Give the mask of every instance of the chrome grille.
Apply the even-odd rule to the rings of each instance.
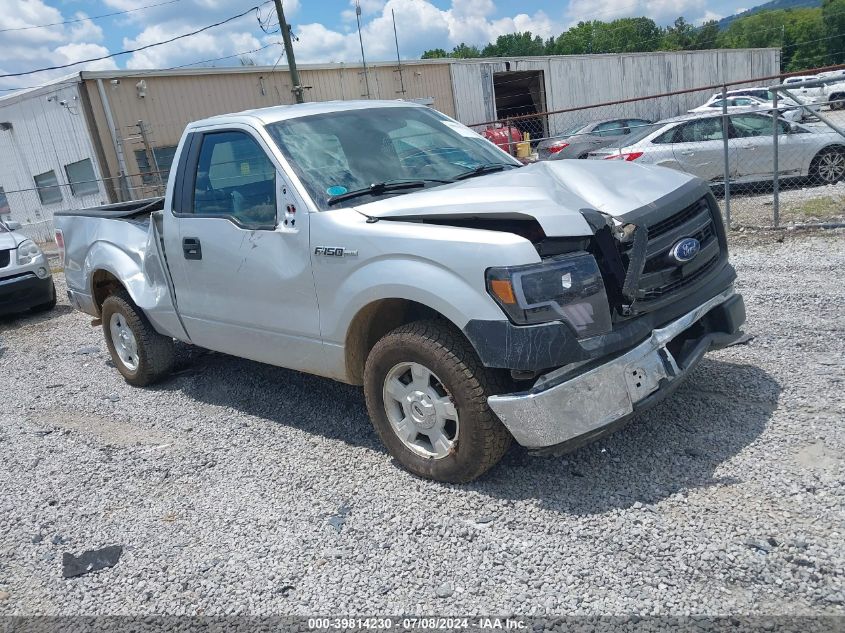
[[[648,304],[680,290],[702,279],[720,260],[722,252],[712,210],[706,196],[669,217],[652,224],[645,223],[648,230],[648,239],[646,251],[646,260],[638,282],[636,306],[638,312],[648,311]],[[680,240],[689,237],[697,239],[702,247],[699,253],[691,262],[679,264],[668,257],[673,246]],[[630,247],[623,252],[623,261],[627,269],[629,263]]]

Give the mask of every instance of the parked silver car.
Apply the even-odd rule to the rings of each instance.
[[[627,145],[627,137],[640,131],[643,127],[652,124],[648,120],[636,118],[617,118],[600,120],[573,126],[560,135],[541,141],[537,146],[538,157],[542,160],[554,160],[578,158],[586,158],[589,152],[608,146],[619,146],[620,142]]]
[[[588,158],[624,160],[670,167],[698,176],[712,183],[723,182],[725,174],[723,132],[721,114],[715,113],[687,115],[667,120],[637,136],[631,138],[629,144],[619,149],[609,149],[592,152]],[[783,178],[808,176],[821,183],[835,183],[845,176],[845,140],[838,133],[819,131],[806,126],[778,119],[779,131],[779,176]],[[729,115],[729,174],[732,182],[751,182],[768,180],[773,177],[773,118],[768,114],[757,112],[743,112]]]
[[[17,223],[0,220],[0,316],[21,312],[31,309],[42,310],[52,309],[56,302],[56,293],[48,261],[41,249],[31,240],[15,230],[21,227]]]
[[[746,112],[750,110],[758,110],[770,113],[774,108],[774,103],[751,96],[729,96],[727,100],[726,109],[728,113]],[[804,109],[794,105],[795,101],[790,104],[778,105],[779,116],[788,121],[799,122],[809,117]],[[704,104],[687,111],[692,114],[722,112],[724,100],[714,96]]]

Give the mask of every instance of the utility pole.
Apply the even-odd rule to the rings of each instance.
[[[290,27],[287,23],[285,18],[282,4],[282,0],[274,0],[276,10],[283,39],[286,56],[290,75],[293,86],[292,90],[296,103],[304,103],[303,93],[304,89],[301,83],[297,68],[291,40]]]
[[[393,27],[396,46],[397,58],[398,70],[400,81],[400,93],[404,95],[406,91],[404,87],[403,73],[400,55],[399,50],[397,30],[396,28],[395,13],[393,9],[391,9],[392,16],[393,22]]]
[[[360,23],[361,10],[360,3],[356,1],[356,16],[362,60],[363,70],[365,79],[367,100],[371,98],[368,74],[365,58]]]

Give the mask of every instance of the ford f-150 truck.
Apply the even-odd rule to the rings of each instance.
[[[179,143],[164,198],[55,214],[71,304],[100,320],[114,365],[130,384],[144,386],[169,374],[176,341],[363,386],[371,421],[391,454],[411,473],[441,481],[462,482],[477,478],[500,459],[513,439],[536,452],[560,453],[600,436],[673,391],[708,350],[733,343],[746,316],[742,297],[734,291],[724,229],[716,201],[703,181],[677,171],[622,162],[560,161],[523,165],[468,128],[431,108],[398,101],[365,101],[281,106],[210,118],[188,125]]]

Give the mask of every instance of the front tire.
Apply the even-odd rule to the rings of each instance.
[[[391,454],[405,469],[418,476],[443,482],[462,483],[474,480],[494,466],[506,452],[513,438],[488,407],[487,397],[505,388],[498,373],[484,367],[467,341],[450,326],[438,321],[419,321],[399,327],[380,339],[367,358],[364,376],[365,397],[372,422],[383,443]]]
[[[830,148],[821,151],[812,161],[810,169],[810,177],[815,183],[824,184],[833,184],[841,180],[845,174],[845,151],[837,148]]]
[[[167,375],[173,366],[174,356],[174,343],[172,338],[164,336],[156,332],[142,311],[136,306],[124,291],[106,297],[101,312],[105,340],[113,362],[118,370],[127,382],[135,386],[145,386],[158,381]]]
[[[54,283],[51,283],[51,298],[46,302],[32,308],[32,312],[46,312],[54,309],[57,303],[57,297],[55,285]]]

